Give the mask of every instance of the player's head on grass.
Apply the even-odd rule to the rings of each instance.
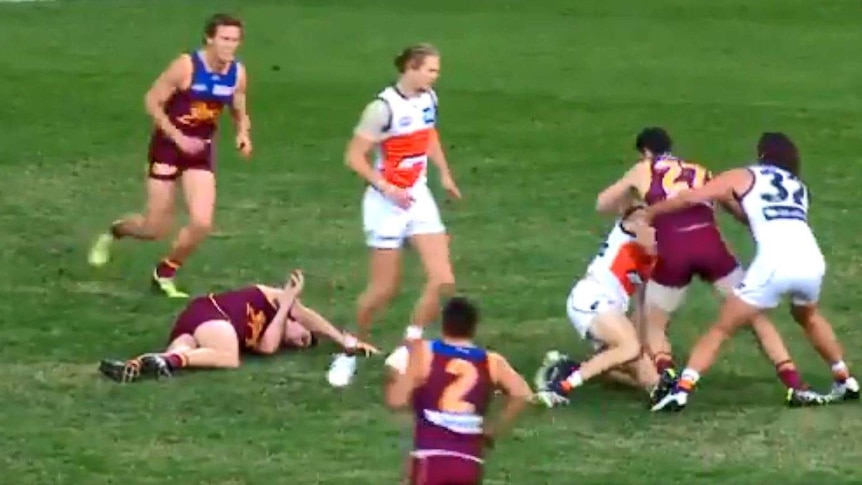
[[[234,58],[237,50],[242,40],[244,31],[243,22],[237,17],[223,13],[216,13],[208,18],[205,23],[204,28],[203,42],[206,48],[214,55],[218,61],[225,63],[231,62]]]
[[[394,59],[394,64],[400,75],[400,84],[409,90],[424,91],[431,88],[439,75],[440,67],[440,53],[436,47],[426,42],[405,47]]]
[[[474,338],[479,320],[479,310],[471,301],[464,297],[457,296],[450,299],[445,305],[442,312],[442,331],[444,338],[461,339],[470,339]]]
[[[784,133],[780,132],[765,132],[761,136],[758,142],[757,149],[759,163],[776,166],[781,168],[795,175],[799,175],[801,168],[801,161],[798,149],[790,137]]]
[[[664,128],[658,127],[645,127],[636,137],[635,146],[636,150],[644,156],[650,158],[657,157],[670,152],[672,149],[672,140],[669,134]]]

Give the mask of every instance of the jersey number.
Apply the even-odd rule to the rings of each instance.
[[[468,361],[461,359],[453,359],[448,362],[445,368],[446,373],[454,376],[455,380],[448,385],[444,390],[438,403],[438,407],[442,412],[457,413],[471,413],[475,411],[475,406],[464,399],[468,392],[475,386],[478,381],[478,372],[475,366]]]
[[[793,201],[796,205],[803,206],[806,200],[806,188],[795,176],[785,177],[781,172],[764,172],[771,177],[770,185],[776,190],[772,193],[765,193],[761,195],[762,200],[769,203],[783,203],[792,197]]]
[[[697,164],[688,163],[681,161],[660,161],[656,164],[656,168],[660,169],[667,168],[661,180],[662,189],[669,198],[684,190],[697,188],[702,186],[708,181],[710,174],[707,169]]]

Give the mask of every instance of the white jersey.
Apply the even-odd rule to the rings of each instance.
[[[818,303],[825,270],[825,260],[807,220],[809,203],[807,187],[798,177],[783,169],[768,165],[754,165],[747,168],[753,174],[753,182],[750,188],[739,197],[741,206],[747,216],[750,228],[757,245],[757,252],[742,281],[734,290],[735,295],[750,305],[763,310],[776,307],[785,296],[790,296],[794,305],[804,305]]]
[[[758,254],[768,255],[788,261],[797,261],[801,258],[822,258],[822,253],[814,235],[807,221],[809,205],[809,198],[807,186],[795,175],[779,167],[768,165],[754,165],[748,167],[754,178],[751,188],[739,197],[741,206],[748,219],[751,232],[756,242]]]
[[[631,297],[637,289],[648,277],[655,259],[645,251],[635,240],[635,235],[627,231],[619,219],[602,244],[598,253],[589,264],[585,277],[576,282],[567,299],[567,315],[580,336],[592,340],[597,349],[604,345],[589,334],[592,324],[597,316],[609,311],[624,313],[628,310]]]

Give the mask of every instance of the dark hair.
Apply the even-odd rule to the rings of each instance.
[[[476,328],[479,320],[479,311],[477,307],[465,297],[452,297],[445,305],[442,312],[442,332],[445,337],[462,338],[473,338],[476,332]]]
[[[761,135],[757,145],[758,163],[776,166],[782,168],[795,175],[799,175],[801,167],[800,155],[796,146],[789,136],[781,132],[766,132]]]
[[[637,135],[635,145],[636,150],[641,153],[648,149],[652,154],[658,156],[672,151],[672,139],[666,130],[660,127],[646,127]]]
[[[409,68],[415,69],[422,65],[427,57],[432,57],[439,56],[439,50],[431,44],[425,43],[418,44],[406,47],[394,60],[394,64],[400,73],[404,73]]]
[[[208,18],[204,27],[204,40],[213,38],[216,34],[219,27],[227,26],[228,27],[236,27],[243,31],[243,22],[238,18],[229,14],[221,13],[216,13]]]

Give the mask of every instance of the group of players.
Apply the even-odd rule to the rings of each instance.
[[[822,405],[840,401],[859,399],[859,384],[847,367],[841,345],[817,305],[825,272],[825,259],[807,221],[809,206],[808,189],[800,179],[801,161],[797,146],[783,133],[763,133],[756,146],[757,163],[713,176],[704,166],[673,156],[671,136],[661,128],[646,128],[635,138],[641,161],[597,197],[597,210],[622,214],[583,277],[573,286],[567,301],[567,314],[580,336],[591,341],[598,352],[580,365],[557,350],[548,353],[537,376],[538,398],[550,407],[567,402],[572,391],[589,379],[606,373],[610,378],[647,389],[653,411],[666,410],[677,411],[685,407],[698,380],[715,359],[723,342],[744,325],[750,325],[787,390],[786,399],[790,406]],[[670,317],[683,301],[690,283],[696,275],[713,286],[724,299],[718,319],[697,343],[681,376],[676,376],[666,331]],[[803,382],[778,331],[765,314],[789,295],[791,314],[833,373],[833,386],[828,394],[816,393]],[[721,237],[714,214],[714,204],[720,205],[750,230],[758,249],[752,262],[745,271]],[[634,300],[633,322],[625,315]]]
[[[411,484],[479,483],[484,450],[500,430],[507,427],[531,398],[553,406],[567,401],[573,390],[595,376],[609,375],[646,389],[655,410],[683,408],[696,382],[712,361],[723,339],[749,321],[789,391],[788,402],[802,405],[858,397],[858,384],[850,375],[832,330],[815,306],[826,265],[807,224],[808,192],[798,177],[799,163],[795,145],[783,134],[765,134],[758,146],[759,164],[712,177],[704,167],[672,156],[669,134],[658,128],[643,130],[635,143],[643,160],[598,196],[598,210],[620,216],[585,276],[573,288],[567,302],[568,315],[579,334],[593,342],[598,353],[579,365],[556,351],[546,356],[536,394],[503,357],[473,344],[480,313],[470,301],[454,295],[455,278],[449,255],[449,239],[426,179],[428,162],[438,167],[442,185],[451,197],[460,198],[436,129],[438,99],[432,88],[440,69],[440,55],[433,46],[422,44],[407,48],[394,60],[400,78],[367,105],[345,151],[346,164],[368,183],[362,202],[363,227],[370,253],[368,286],[357,301],[355,334],[342,331],[300,300],[305,275],[295,270],[281,289],[260,284],[192,299],[177,318],[166,349],[127,360],[102,360],[100,371],[121,383],[148,377],[169,377],[182,368],[237,368],[243,351],[270,355],[283,348],[306,348],[325,335],[342,347],[326,376],[333,386],[347,386],[355,375],[358,355],[379,353],[368,341],[371,324],[398,289],[402,249],[407,242],[419,255],[427,277],[425,288],[414,309],[402,344],[385,361],[391,369],[385,400],[393,408],[413,407],[416,424],[410,470]],[[250,118],[246,108],[247,73],[235,56],[244,34],[241,20],[219,13],[206,22],[202,49],[178,56],[155,81],[144,100],[155,127],[150,143],[146,212],[119,219],[96,240],[88,258],[94,267],[108,263],[112,244],[119,239],[157,240],[170,232],[178,187],[182,188],[190,218],[168,254],[153,270],[152,283],[172,299],[189,297],[175,283],[176,272],[211,231],[215,204],[215,138],[219,115],[228,106],[236,125],[236,147],[245,157],[252,154]],[[725,298],[719,320],[699,342],[680,378],[675,373],[665,329],[695,274],[713,284]],[[802,383],[779,333],[764,314],[786,293],[793,296],[793,315],[835,373],[835,384],[830,395],[815,394]],[[758,244],[758,255],[746,273],[720,237],[711,204],[716,201],[749,225]],[[509,398],[496,427],[485,424],[485,416],[493,390],[503,390]],[[422,339],[424,327],[440,318],[442,338],[431,341]],[[634,317],[626,316],[632,298],[636,300]]]

